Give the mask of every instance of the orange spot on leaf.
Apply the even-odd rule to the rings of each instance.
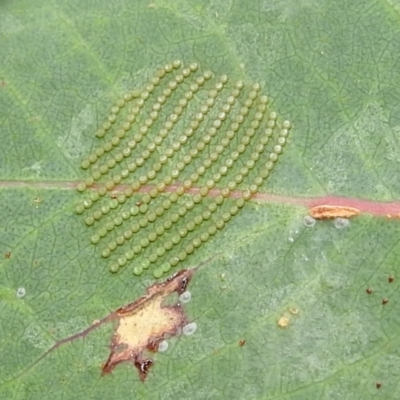
[[[290,321],[289,320],[287,317],[281,317],[278,321],[277,323],[280,328],[286,328],[289,324]]]
[[[343,218],[349,218],[354,216],[360,214],[360,210],[356,208],[352,207],[341,206],[325,205],[320,205],[312,208],[309,213],[313,218],[318,219],[331,219],[340,217]]]

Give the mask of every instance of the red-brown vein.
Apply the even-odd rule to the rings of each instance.
[[[324,196],[307,198],[272,194],[268,193],[257,193],[252,198],[258,202],[288,204],[304,207],[310,209],[318,205],[323,205],[344,206],[357,208],[362,213],[368,213],[377,216],[384,216],[396,218],[400,218],[400,202],[383,202],[371,200],[328,195]],[[66,190],[75,189],[81,181],[12,181],[2,180],[0,183],[0,188],[5,188],[9,189],[14,188],[47,189],[57,189]],[[118,185],[113,190],[114,193],[122,192],[130,185]],[[152,185],[145,185],[141,187],[140,192],[145,193],[149,192],[154,186]],[[215,197],[220,193],[219,189],[212,189],[209,193],[209,197]],[[242,195],[242,191],[233,191],[230,198],[237,198]],[[177,184],[166,187],[166,192],[171,192],[175,191]],[[193,187],[186,192],[194,194],[199,192],[199,188]],[[93,189],[97,189],[99,185],[92,185]]]

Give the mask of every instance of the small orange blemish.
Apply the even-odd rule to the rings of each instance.
[[[246,340],[242,339],[239,341],[239,346],[241,346],[241,347],[245,345],[246,344]]]
[[[11,252],[9,251],[5,253],[5,258],[8,259],[11,257]]]
[[[354,216],[360,214],[360,210],[353,207],[340,206],[326,205],[320,205],[314,207],[310,210],[309,215],[316,219],[327,219],[340,218],[338,217],[345,218],[349,218]]]
[[[37,197],[33,199],[33,201],[36,205],[36,207],[37,209],[42,200],[38,197]]]
[[[367,294],[372,294],[373,290],[371,288],[367,288],[366,291]]]
[[[281,317],[278,321],[277,323],[280,328],[286,328],[289,324],[289,319],[286,317]]]

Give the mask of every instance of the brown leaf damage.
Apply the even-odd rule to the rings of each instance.
[[[134,302],[115,311],[116,318],[118,318],[118,323],[111,342],[109,358],[102,367],[103,373],[110,373],[121,362],[132,362],[138,370],[141,381],[146,379],[149,369],[155,362],[144,354],[146,350],[156,352],[160,342],[165,339],[180,334],[182,327],[189,322],[180,303],[173,305],[163,305],[167,297],[174,292],[181,294],[185,291],[188,284],[193,275],[194,269],[180,271],[162,283],[153,285],[147,289],[146,294]]]
[[[147,351],[156,352],[161,341],[179,334],[188,321],[181,304],[178,299],[174,304],[164,304],[168,297],[175,292],[179,295],[186,291],[188,285],[197,269],[209,261],[208,260],[193,268],[181,270],[160,283],[156,283],[147,288],[145,295],[135,301],[112,312],[102,319],[94,320],[90,326],[83,330],[63,339],[59,340],[33,363],[23,371],[21,375],[36,365],[48,355],[63,345],[78,339],[82,339],[99,327],[110,322],[116,322],[115,330],[111,340],[110,354],[107,360],[102,366],[102,374],[111,373],[117,365],[123,362],[131,362],[138,370],[140,379],[144,381],[148,375],[149,369],[154,363],[152,359],[146,356]]]
[[[314,207],[310,210],[309,215],[316,219],[321,219],[344,218],[349,218],[354,216],[360,214],[360,210],[356,208],[352,207],[343,206],[325,205],[319,205]]]

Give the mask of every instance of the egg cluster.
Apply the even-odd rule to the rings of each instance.
[[[109,115],[95,135],[99,140],[97,147],[82,161],[81,166],[89,175],[85,181],[78,184],[77,189],[84,197],[76,207],[76,213],[83,215],[85,223],[91,230],[91,242],[99,248],[101,256],[110,259],[110,271],[114,273],[130,264],[135,275],[140,275],[152,265],[153,276],[158,278],[182,261],[226,226],[265,182],[283,151],[291,126],[290,121],[280,121],[276,112],[268,109],[269,98],[261,93],[261,84],[245,85],[241,80],[230,85],[226,74],[216,78],[211,71],[201,72],[197,62],[183,67],[181,61],[175,61],[158,70],[144,87],[127,93],[112,106]]]

